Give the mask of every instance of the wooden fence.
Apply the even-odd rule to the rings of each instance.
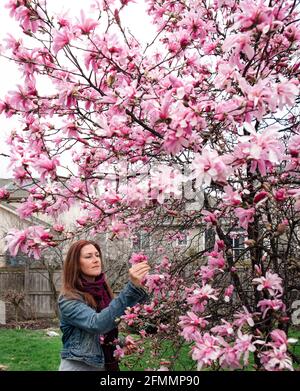
[[[51,273],[44,269],[30,269],[29,268],[16,270],[10,269],[0,269],[0,296],[2,300],[9,290],[17,292],[24,293],[25,297],[24,301],[21,306],[23,317],[27,318],[50,317],[54,317],[56,314],[56,298],[54,292],[54,286],[57,292],[59,292],[61,281],[61,270],[56,270]],[[10,304],[8,299],[5,300],[10,309],[7,315],[7,320],[13,318],[13,306]]]

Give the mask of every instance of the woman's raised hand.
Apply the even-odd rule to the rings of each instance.
[[[129,270],[129,278],[132,283],[136,286],[138,287],[142,287],[142,285],[141,283],[143,279],[148,273],[150,269],[150,267],[146,261],[138,263],[137,263],[132,266]]]

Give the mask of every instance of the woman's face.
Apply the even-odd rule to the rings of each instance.
[[[100,275],[101,271],[101,258],[99,253],[95,246],[91,244],[89,244],[82,247],[80,254],[80,268],[83,275],[89,280],[94,280],[96,276]]]

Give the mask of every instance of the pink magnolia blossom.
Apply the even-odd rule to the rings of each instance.
[[[9,191],[4,188],[0,188],[0,199],[3,200],[8,199],[10,195]]]
[[[270,334],[273,341],[273,346],[279,347],[283,345],[287,346],[290,343],[295,343],[299,340],[298,339],[292,338],[288,338],[286,334],[283,330],[277,329],[276,329],[272,331],[271,332]]]
[[[240,329],[239,329],[237,333],[238,338],[236,340],[234,344],[235,349],[242,355],[243,355],[244,365],[248,365],[249,355],[251,351],[253,353],[256,349],[256,348],[255,344],[259,343],[260,345],[261,341],[256,341],[252,342],[253,336],[250,334],[243,334]]]
[[[248,33],[244,33],[234,34],[227,37],[224,42],[222,46],[222,49],[227,52],[228,51],[234,48],[233,53],[238,56],[241,52],[245,53],[249,60],[254,57],[254,49],[252,45],[251,44],[251,34],[249,31]]]
[[[33,213],[38,211],[38,206],[35,202],[28,200],[24,203],[19,207],[18,207],[17,211],[19,215],[22,219],[26,218],[32,215]]]
[[[235,369],[241,368],[240,358],[240,354],[235,347],[231,347],[228,343],[227,346],[223,348],[219,358],[219,362],[222,368],[226,368]]]
[[[268,195],[268,192],[264,191],[259,191],[261,192],[256,193],[254,197],[253,201],[255,204],[259,203],[263,200],[265,200]]]
[[[224,295],[224,300],[225,302],[229,302],[232,296],[234,290],[234,286],[233,285],[229,285],[225,290]]]
[[[217,223],[218,212],[212,212],[214,213],[204,210],[202,210],[202,215],[204,215],[205,216],[203,220],[204,222],[209,223],[213,225]]]
[[[281,111],[285,106],[292,106],[294,103],[296,98],[299,94],[299,86],[297,86],[293,81],[295,80],[289,81],[280,75],[279,78],[280,78],[280,82],[275,84],[274,91],[277,97],[278,101],[278,106]]]
[[[262,1],[257,2],[253,0],[249,1],[245,0],[240,2],[240,6],[238,12],[236,12],[235,17],[236,24],[235,27],[240,27],[244,29],[255,28],[265,34],[268,32],[275,18],[273,13],[273,9],[271,7],[267,7]]]
[[[9,95],[8,101],[9,105],[19,110],[29,110],[33,108],[33,104],[32,100],[36,97],[36,91],[35,87],[32,83],[28,83],[25,88],[24,86],[18,85],[18,91],[9,91],[10,97]]]
[[[275,198],[277,202],[283,202],[287,197],[287,193],[286,189],[283,188],[281,189],[276,190],[275,195],[274,193],[274,198]]]
[[[180,322],[178,324],[183,330],[182,329],[181,335],[188,341],[192,341],[194,336],[195,332],[206,327],[208,325],[208,321],[203,318],[199,317],[192,312],[188,311],[186,316],[180,316],[179,318]]]
[[[207,284],[208,281],[212,280],[215,274],[216,270],[217,269],[213,269],[208,266],[201,266],[199,274],[201,275],[202,280],[204,284]]]
[[[81,10],[80,13],[81,21],[80,19],[79,23],[74,26],[74,27],[79,29],[82,34],[86,34],[87,35],[91,33],[98,25],[99,23],[96,21],[90,18],[86,18],[85,14],[83,10]]]
[[[134,323],[138,318],[138,314],[134,312],[127,310],[126,309],[125,314],[124,316],[123,314],[121,318],[125,321],[128,326],[130,326],[134,325]]]
[[[112,223],[111,221],[110,229],[114,236],[118,237],[119,238],[123,238],[127,237],[129,233],[128,234],[127,226],[126,224],[121,222],[116,219],[113,219]]]
[[[207,366],[211,365],[214,361],[218,359],[222,352],[222,349],[220,345],[220,338],[212,336],[208,333],[203,334],[205,335],[199,337],[196,342],[195,346],[192,347],[192,356],[193,360],[197,361],[197,370],[201,370],[203,366]]]
[[[260,291],[264,290],[264,289],[268,290],[269,294],[273,296],[280,295],[283,293],[282,282],[282,278],[278,276],[278,274],[267,271],[265,276],[253,279],[253,283],[257,285],[257,290]]]
[[[250,313],[246,307],[244,305],[243,307],[243,311],[240,311],[234,314],[234,318],[236,318],[233,323],[235,325],[239,327],[240,328],[244,326],[245,325],[249,325],[247,326],[253,327],[255,323],[254,322],[253,317],[258,313]]]
[[[236,208],[234,211],[235,215],[238,217],[239,221],[239,226],[247,230],[248,228],[249,223],[252,223],[254,220],[255,209],[253,208],[246,209],[242,208]]]
[[[225,164],[224,159],[215,151],[208,148],[204,148],[201,154],[197,154],[192,164],[193,173],[191,175],[191,179],[196,179],[198,185],[210,185],[212,180],[213,181],[222,183],[226,183],[230,171],[229,167]]]
[[[43,25],[43,21],[40,18],[38,12],[25,6],[20,6],[15,9],[15,14],[14,12],[15,19],[19,21],[22,28],[26,31],[30,31],[34,33],[38,30],[39,27]]]
[[[140,253],[133,253],[130,259],[129,258],[129,263],[131,263],[133,265],[137,263],[148,261],[148,257],[144,254]]]
[[[113,354],[116,359],[118,360],[123,357],[125,356],[125,352],[123,348],[120,347],[120,345],[116,345],[116,347]]]
[[[287,370],[294,371],[291,358],[287,355],[286,349],[286,345],[283,344],[279,347],[273,346],[275,345],[269,343],[268,346],[272,346],[271,347],[268,351],[264,351],[259,354],[259,356],[260,360],[264,367],[267,371],[278,371]]]
[[[150,293],[152,292],[156,292],[156,293],[160,292],[161,288],[165,281],[165,276],[162,274],[149,274],[146,276],[146,280],[145,285],[148,289]]]
[[[141,183],[137,183],[135,180],[131,180],[129,186],[122,187],[119,191],[125,194],[123,201],[124,202],[128,205],[132,207],[144,207],[148,204],[150,199],[149,194],[149,188],[150,184],[146,181]]]
[[[223,337],[226,336],[232,336],[234,333],[233,325],[223,319],[221,319],[221,320],[223,324],[215,326],[210,329],[211,332]]]
[[[217,301],[218,299],[216,295],[217,291],[208,284],[207,284],[202,287],[203,288],[198,288],[194,290],[193,290],[192,294],[187,297],[187,303],[192,305],[192,310],[195,311],[203,312],[204,311],[207,304],[207,300],[210,299]]]
[[[7,236],[8,245],[8,249],[10,253],[12,256],[16,256],[18,254],[20,247],[22,247],[24,245],[27,238],[26,235],[27,232],[25,231],[20,231],[16,229],[11,229]]]
[[[26,4],[26,0],[9,0],[5,6],[6,9],[7,7],[10,11],[10,16],[13,17],[15,15],[16,11],[19,7],[27,5]]]
[[[57,55],[58,52],[64,48],[64,46],[68,45],[74,37],[74,33],[73,33],[67,28],[65,28],[55,32],[53,37],[53,41],[52,48],[55,55]]]
[[[282,300],[278,299],[263,299],[265,300],[260,300],[257,305],[263,313],[263,316],[261,317],[265,318],[268,311],[271,310],[276,311],[280,310],[285,311],[286,309],[286,307]]]
[[[35,168],[41,175],[40,179],[45,180],[47,176],[54,178],[56,174],[56,170],[58,165],[59,165],[59,161],[56,157],[51,159],[45,156],[41,156],[39,159],[35,160]]]
[[[241,196],[239,192],[238,191],[234,191],[232,187],[228,185],[224,187],[225,195],[223,198],[224,202],[227,204],[234,206],[240,205],[242,202]]]
[[[13,176],[18,182],[22,184],[24,180],[28,178],[28,172],[22,167],[15,167],[13,170]]]
[[[297,157],[299,156],[300,148],[300,135],[298,134],[293,136],[289,139],[289,144],[288,144],[290,155],[291,153],[292,157]]]
[[[6,240],[8,244],[8,249],[13,256],[17,255],[19,251],[21,251],[38,260],[41,256],[41,252],[43,248],[47,248],[49,245],[53,245],[52,239],[52,235],[48,232],[41,226],[32,226],[27,228],[22,231],[15,229],[10,230],[6,236]]]
[[[60,224],[54,224],[53,226],[53,230],[59,233],[63,232],[65,229],[64,225]]]
[[[225,266],[225,260],[222,255],[222,254],[215,251],[213,251],[208,254],[208,266],[212,269],[223,269]]]
[[[248,124],[244,124],[244,126],[251,136],[244,136],[240,137],[240,141],[234,153],[237,158],[244,158],[247,160],[251,160],[250,172],[254,173],[258,167],[259,173],[264,176],[270,168],[282,161],[284,148],[283,143],[279,140],[280,136],[277,126],[271,126],[265,129],[261,134],[257,133],[253,127]]]

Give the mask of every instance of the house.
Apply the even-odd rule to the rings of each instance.
[[[20,266],[24,264],[27,258],[27,257],[22,254],[18,254],[15,258],[11,256],[6,249],[5,236],[10,229],[23,229],[31,225],[40,225],[46,228],[50,226],[49,222],[34,216],[24,219],[20,218],[17,210],[21,200],[28,195],[27,191],[18,189],[10,179],[0,179],[0,188],[6,188],[11,194],[9,200],[0,200],[0,267],[9,266]]]

